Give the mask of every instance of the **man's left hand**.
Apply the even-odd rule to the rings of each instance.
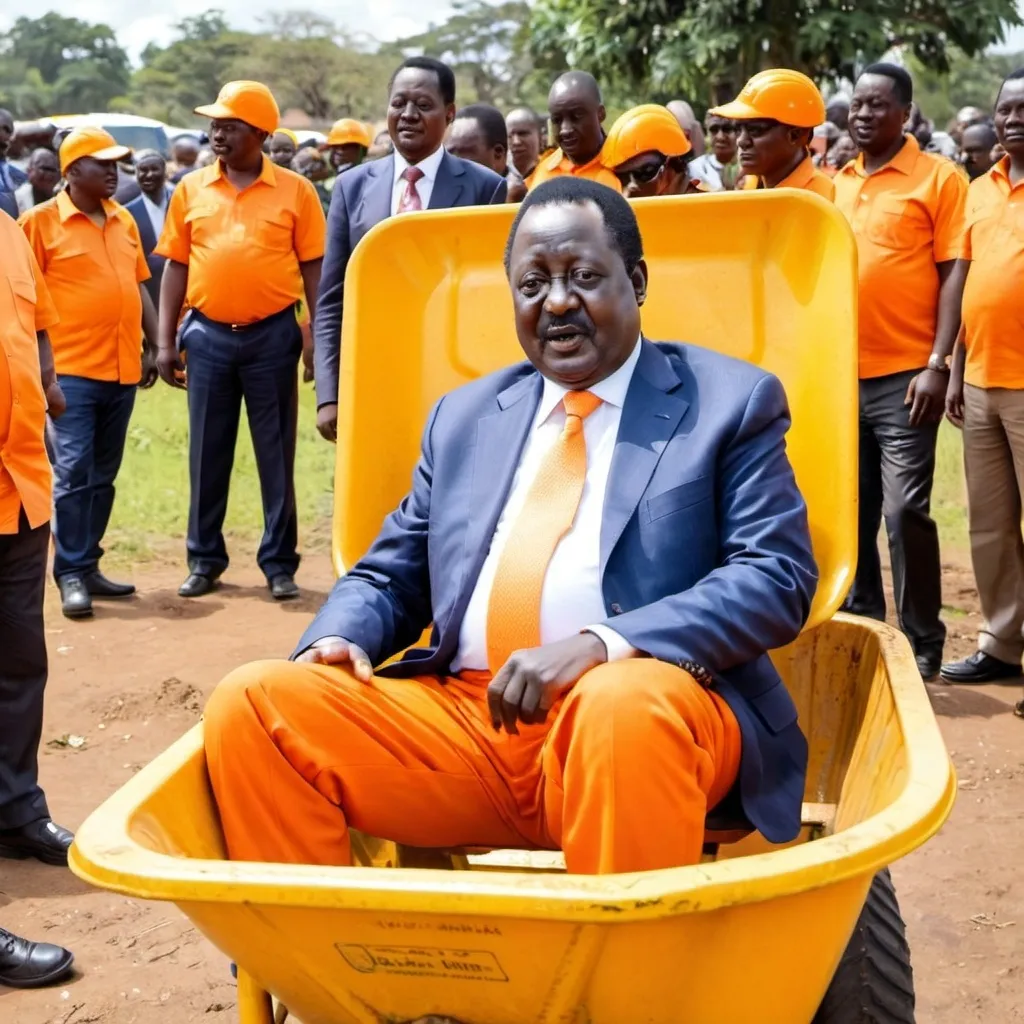
[[[156,350],[147,346],[144,350],[142,356],[142,370],[141,377],[138,387],[141,389],[148,389],[152,387],[159,377],[159,372],[156,359]]]
[[[497,732],[503,727],[509,734],[518,734],[517,720],[529,725],[544,722],[551,707],[587,671],[607,661],[607,652],[603,641],[593,633],[586,632],[537,648],[514,652],[488,685],[487,700],[493,726]]]
[[[47,412],[51,419],[55,420],[60,418],[66,410],[66,399],[58,382],[54,380],[46,387],[45,394],[45,398],[47,406]]]
[[[303,373],[303,382],[308,383],[314,381],[314,351],[312,345],[303,345],[302,355]]]
[[[926,368],[915,376],[910,382],[905,399],[905,405],[910,405],[909,424],[914,427],[940,422],[944,413],[949,374]]]

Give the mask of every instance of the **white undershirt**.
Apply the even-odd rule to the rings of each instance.
[[[641,352],[641,340],[618,371],[589,389],[603,402],[584,422],[587,462],[587,475],[573,528],[561,539],[549,563],[542,590],[540,616],[542,645],[588,630],[599,636],[606,645],[609,661],[635,656],[636,650],[614,630],[597,624],[608,618],[602,595],[600,573],[600,537],[605,494],[626,395]],[[545,378],[542,395],[504,508],[500,516],[488,552],[462,622],[458,648],[451,670],[487,670],[487,611],[498,561],[542,462],[563,431],[566,417],[562,399],[569,389]]]
[[[415,165],[424,174],[413,186],[420,197],[422,210],[428,209],[435,182],[444,153],[444,147],[439,147],[435,152]],[[408,183],[400,176],[411,164],[396,150],[394,154],[394,176],[391,203],[391,216],[397,215],[401,197]]]
[[[168,201],[169,200],[165,189],[162,194],[162,204],[158,206],[146,193],[142,193],[145,208],[148,214],[156,239],[160,238],[164,224]]]

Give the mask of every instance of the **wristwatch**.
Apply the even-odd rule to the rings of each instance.
[[[934,371],[945,373],[949,373],[949,367],[946,358],[943,357],[933,352],[928,359],[927,368]]]

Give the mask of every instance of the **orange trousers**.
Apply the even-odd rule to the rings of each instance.
[[[584,675],[539,725],[521,726],[519,736],[493,730],[486,705],[487,673],[463,673],[461,677],[357,680],[343,668],[275,661],[255,662],[226,676],[211,697],[205,713],[205,744],[210,774],[231,859],[329,865],[351,864],[348,826],[377,837],[425,848],[469,846],[563,849],[569,872],[600,873],[648,870],[695,863],[700,860],[706,812],[727,794],[738,773],[741,743],[737,721],[724,701],[675,666],[648,659],[632,659],[599,666]]]

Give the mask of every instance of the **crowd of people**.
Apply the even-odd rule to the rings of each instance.
[[[896,615],[924,679],[966,684],[1020,679],[1024,640],[1024,359],[1017,334],[1024,318],[1014,266],[1024,261],[1024,69],[1004,81],[990,113],[967,107],[943,133],[914,106],[912,77],[893,63],[868,66],[847,98],[826,99],[796,70],[765,69],[700,122],[687,102],[637,105],[609,125],[597,80],[572,70],[552,83],[546,112],[456,104],[455,75],[443,62],[417,56],[402,62],[390,82],[384,134],[352,118],[336,122],[322,146],[299,144],[265,85],[233,81],[197,113],[209,120],[208,145],[191,135],[174,139],[172,161],[154,150],[131,153],[98,126],[53,134],[13,161],[11,115],[0,115],[0,288],[0,854],[64,864],[73,834],[52,822],[36,773],[47,670],[42,600],[50,541],[64,616],[88,618],[96,600],[124,600],[136,589],[102,574],[103,543],[137,391],[162,381],[188,393],[190,487],[183,599],[210,593],[230,564],[223,528],[243,399],[256,455],[266,528],[256,557],[273,600],[294,599],[299,556],[294,480],[299,370],[316,385],[318,432],[336,440],[346,266],[361,238],[383,219],[433,209],[520,202],[506,257],[520,340],[533,371],[506,370],[446,399],[430,417],[414,488],[367,557],[340,582],[288,666],[251,666],[219,688],[208,713],[207,755],[232,856],[341,864],[349,856],[344,817],[323,814],[359,805],[360,825],[385,836],[398,821],[343,757],[351,751],[366,765],[411,741],[432,701],[447,709],[416,741],[456,751],[423,788],[430,816],[389,794],[433,846],[459,842],[474,821],[477,843],[563,845],[571,871],[625,871],[693,861],[706,811],[735,791],[747,821],[778,842],[796,834],[807,746],[766,652],[794,638],[805,619],[815,576],[804,512],[784,455],[785,402],[776,381],[728,362],[733,391],[722,390],[723,356],[686,349],[718,448],[688,452],[675,430],[686,410],[673,404],[683,347],[637,341],[647,270],[629,199],[782,188],[806,190],[837,206],[855,235],[859,260],[860,494],[859,562],[846,608],[880,620],[887,616],[877,533],[887,527]],[[972,555],[985,623],[975,655],[944,665],[939,535],[930,513],[938,428],[944,415],[963,430]],[[616,525],[618,562],[597,546],[618,478],[614,439],[639,429],[630,415],[634,370],[663,416],[667,458]],[[68,972],[71,954],[0,932],[0,985],[47,984]],[[713,455],[740,445],[761,500],[720,510],[682,493],[684,480],[717,481],[731,460]],[[363,681],[433,621],[440,625],[429,652],[384,674],[417,677],[417,691],[373,677],[387,701],[379,705],[338,675],[342,664]],[[500,409],[507,418],[491,455],[508,473],[477,494],[466,442]],[[631,693],[638,725],[617,763],[592,737],[616,714],[616,692]],[[772,586],[720,561],[729,534],[778,569]],[[463,548],[465,508],[491,516],[478,553]],[[493,768],[451,788],[464,748]],[[279,785],[256,792],[239,768],[264,760]],[[773,607],[759,628],[729,622],[726,608]],[[680,824],[649,847],[636,813]],[[651,757],[678,783],[656,794],[645,789]],[[520,735],[515,765],[494,744],[489,729]],[[675,560],[688,536],[719,537],[707,550]],[[429,570],[468,556],[467,570],[440,581]],[[294,733],[294,765],[267,737]],[[779,769],[740,772],[744,750]],[[708,635],[681,637],[681,623],[692,613]],[[322,749],[341,745],[329,774],[315,763]],[[683,807],[663,805],[667,791],[690,794]]]

